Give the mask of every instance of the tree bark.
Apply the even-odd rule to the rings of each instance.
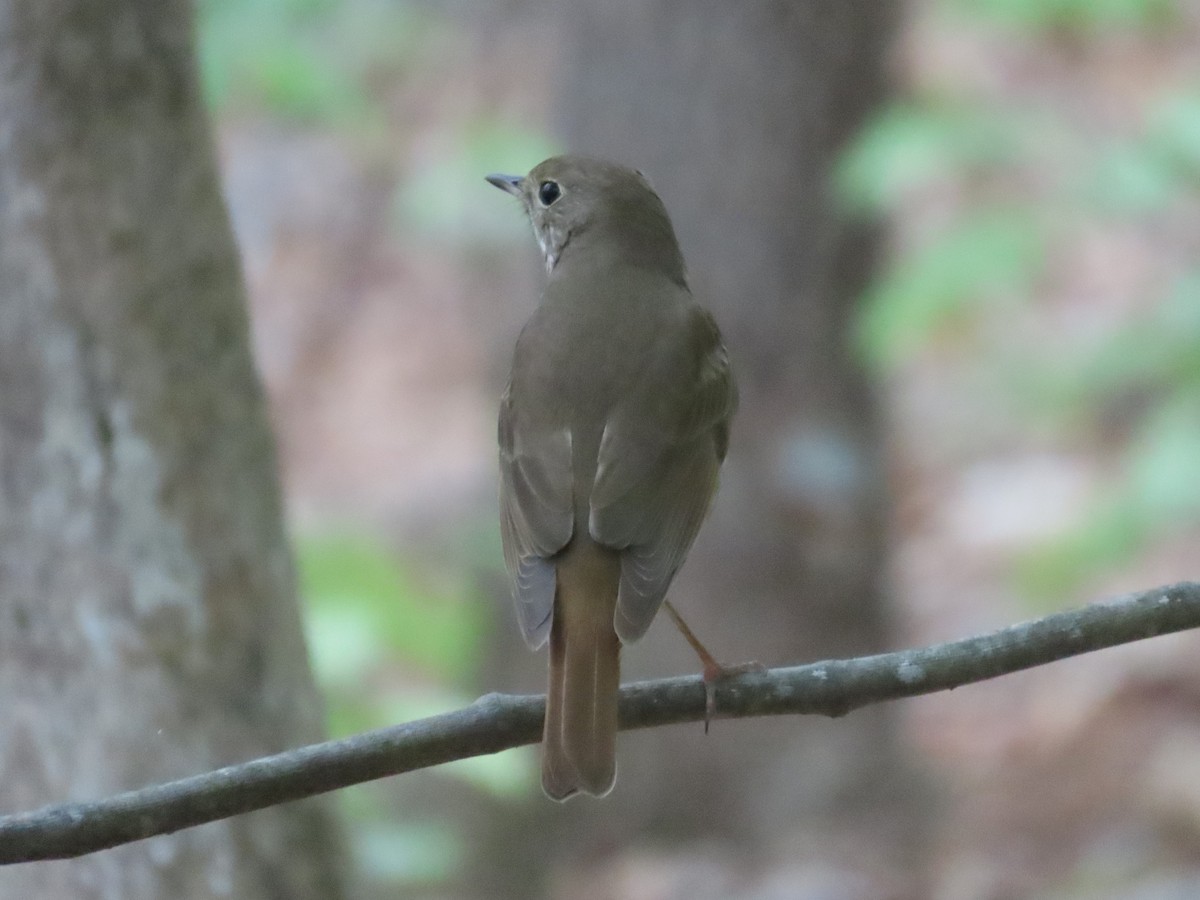
[[[251,357],[240,268],[219,189],[213,148],[193,68],[191,11],[185,0],[0,0],[0,710],[0,810],[96,797],[284,749],[321,736],[321,708],[308,668],[264,402]],[[324,805],[307,802],[128,846],[74,861],[16,867],[0,873],[0,896],[24,898],[340,897],[336,832]]]

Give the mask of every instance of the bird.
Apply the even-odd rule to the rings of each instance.
[[[549,679],[544,725],[541,780],[546,796],[561,801],[579,793],[604,797],[615,783],[621,648],[646,633],[709,510],[727,448],[738,396],[725,343],[711,314],[695,300],[688,286],[683,255],[664,204],[641,171],[583,155],[561,155],[543,161],[524,176],[489,174],[486,181],[519,199],[529,219],[547,271],[540,303],[519,334],[498,415],[500,521],[503,551],[520,629],[532,650],[549,643]]]

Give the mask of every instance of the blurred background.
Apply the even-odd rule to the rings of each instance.
[[[1124,591],[1196,576],[1200,481],[1200,5],[1186,0],[867,0],[725,3],[375,0],[198,0],[203,81],[218,128],[225,187],[250,284],[256,348],[279,438],[314,657],[335,737],[457,707],[486,691],[543,691],[545,657],[526,652],[508,607],[496,524],[494,418],[514,339],[538,295],[538,253],[517,205],[481,180],[488,171],[522,172],[563,149],[608,156],[645,170],[674,215],[696,292],[724,328],[744,396],[718,503],[672,596],[719,657],[778,665],[953,639]],[[1195,898],[1200,888],[1200,637],[1184,634],[1111,650],[996,681],[828,721],[721,722],[622,735],[618,786],[607,801],[553,805],[540,794],[533,747],[342,792],[362,897],[450,898]],[[695,659],[665,619],[624,655],[627,679],[696,671]]]

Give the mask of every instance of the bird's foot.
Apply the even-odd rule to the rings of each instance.
[[[707,735],[710,721],[716,715],[716,686],[720,681],[746,673],[764,671],[766,666],[756,661],[733,665],[723,664],[717,661],[682,618],[682,617],[668,599],[663,604],[670,617],[699,658],[702,665],[702,676],[706,697],[704,729]]]
[[[705,734],[708,733],[710,721],[716,714],[716,688],[719,682],[734,677],[750,673],[766,671],[766,666],[757,661],[753,661],[732,665],[721,664],[706,652],[707,659],[702,658],[703,665],[702,676],[706,697],[704,728]]]

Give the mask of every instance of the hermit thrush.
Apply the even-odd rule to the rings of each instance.
[[[620,649],[646,632],[707,513],[726,451],[737,396],[726,351],[712,316],[697,304],[687,287],[683,258],[663,203],[638,171],[579,155],[547,159],[526,176],[490,175],[486,180],[520,199],[532,223],[548,274],[541,304],[520,334],[499,415],[501,529],[505,557],[523,636],[535,650],[550,639],[550,673],[543,743],[542,785],[549,797],[562,800],[579,791],[601,796],[614,785]]]

